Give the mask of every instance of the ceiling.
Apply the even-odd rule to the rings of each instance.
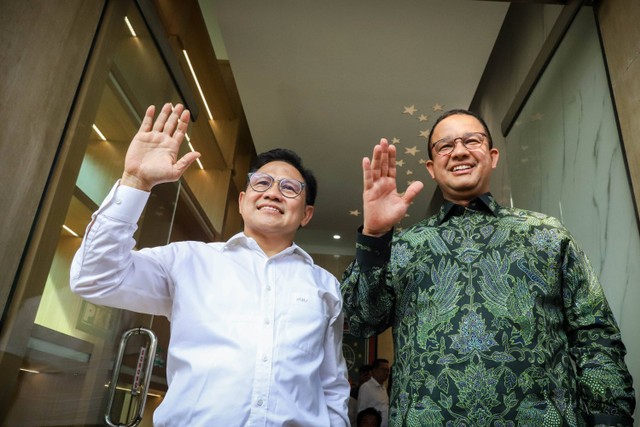
[[[383,137],[395,141],[398,154],[397,174],[399,191],[404,191],[409,181],[420,180],[426,185],[399,226],[405,227],[423,218],[436,187],[423,165],[427,155],[425,134],[442,110],[469,107],[508,8],[509,2],[458,0],[408,0],[397,2],[386,0],[351,1],[345,0],[286,0],[272,1],[240,0],[199,0],[219,60],[229,59],[257,153],[279,146],[295,150],[318,178],[319,188],[314,217],[308,226],[299,231],[296,242],[310,253],[354,255],[356,230],[362,223],[362,157],[370,156],[374,145]]]

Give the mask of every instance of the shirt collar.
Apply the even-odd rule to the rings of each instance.
[[[487,192],[479,196],[472,200],[467,207],[456,204],[448,200],[445,201],[435,219],[438,225],[439,225],[447,221],[450,217],[462,214],[466,210],[470,210],[488,213],[497,216],[500,207],[491,193]]]
[[[244,234],[244,232],[239,232],[226,241],[223,246],[226,251],[236,246],[242,246],[252,250],[259,251],[263,254],[265,254],[254,239]],[[314,264],[313,259],[311,256],[294,242],[290,246],[274,256],[275,257],[282,257],[291,254],[298,254],[307,262],[312,265]]]
[[[371,380],[373,380],[374,384],[378,386],[378,387],[382,387],[382,384],[378,382],[375,378],[372,377]]]

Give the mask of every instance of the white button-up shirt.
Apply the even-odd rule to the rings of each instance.
[[[360,386],[358,392],[357,407],[359,412],[370,407],[374,408],[380,412],[382,417],[382,422],[381,427],[388,427],[389,397],[387,392],[382,385],[375,380],[375,378],[371,378]]]
[[[168,393],[154,415],[154,426],[348,426],[347,405],[350,389],[341,345],[343,329],[342,302],[338,282],[335,277],[315,264],[310,256],[296,244],[269,258],[254,240],[240,233],[223,243],[179,242],[160,247],[131,251],[135,244],[132,236],[150,193],[117,184],[95,214],[72,264],[71,273],[71,289],[93,303],[139,312],[166,316],[171,321],[171,336],[167,358]]]

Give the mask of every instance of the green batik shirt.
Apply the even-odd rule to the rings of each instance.
[[[584,253],[557,219],[539,213],[500,206],[488,192],[472,202],[467,208],[446,202],[438,214],[392,236],[392,232],[380,238],[358,235],[356,259],[345,272],[342,284],[345,312],[351,334],[369,338],[392,326],[394,343],[389,426],[532,426],[632,425],[635,402],[632,380],[624,361],[625,350],[618,327],[597,278]]]

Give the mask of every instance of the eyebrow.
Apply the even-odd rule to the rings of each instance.
[[[455,140],[456,139],[473,134],[478,134],[476,133],[483,134],[486,138],[487,136],[486,131],[482,130],[480,131],[472,131],[466,132],[459,136],[455,137]],[[442,141],[447,140],[454,139],[454,137],[450,136],[445,137],[437,140],[432,143],[432,145],[434,145],[439,142]]]

